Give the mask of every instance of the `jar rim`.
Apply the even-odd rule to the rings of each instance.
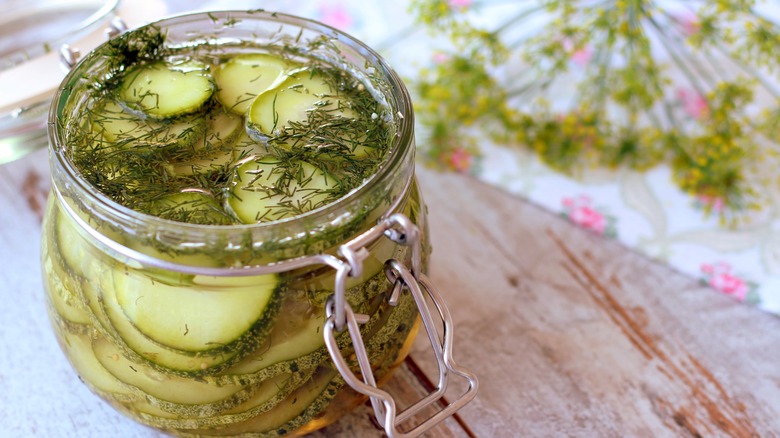
[[[393,111],[395,130],[388,154],[375,173],[346,195],[314,210],[279,220],[249,224],[207,225],[173,221],[131,209],[111,199],[87,181],[66,154],[64,133],[57,122],[70,96],[69,88],[95,60],[107,43],[101,45],[79,61],[66,76],[54,97],[49,113],[48,133],[50,155],[53,165],[59,167],[77,187],[80,194],[102,207],[107,213],[120,220],[143,224],[158,229],[170,229],[189,234],[224,232],[242,232],[260,230],[282,230],[294,223],[327,223],[327,219],[356,204],[381,181],[391,178],[404,162],[414,159],[414,115],[410,95],[400,77],[381,55],[360,40],[340,30],[317,21],[289,14],[258,10],[224,10],[220,11],[194,12],[165,18],[131,30],[135,32],[154,27],[165,30],[173,26],[187,25],[196,22],[234,22],[238,20],[251,20],[295,26],[303,30],[310,30],[326,36],[356,51],[366,60],[370,60],[390,90],[390,106]],[[53,185],[58,185],[55,177]]]

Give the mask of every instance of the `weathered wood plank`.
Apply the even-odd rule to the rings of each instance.
[[[478,436],[776,436],[780,423],[780,319],[732,301],[667,268],[566,223],[563,219],[463,176],[441,175],[424,170],[419,173],[429,207],[433,242],[432,278],[447,298],[456,322],[456,360],[479,371],[482,387],[476,401],[462,411],[462,417]],[[418,341],[412,356],[424,356],[425,343]],[[429,363],[422,362],[427,374],[434,375]]]

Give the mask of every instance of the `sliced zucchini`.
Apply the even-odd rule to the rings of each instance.
[[[188,64],[172,64],[164,62],[158,62],[151,64],[139,65],[126,72],[118,91],[119,98],[130,108],[156,119],[167,119],[194,112],[200,109],[211,97],[215,89],[206,65],[193,62]]]
[[[284,80],[289,72],[300,66],[277,56],[262,54],[248,54],[234,57],[226,62],[219,65],[214,69],[214,79],[218,90],[216,94],[217,99],[224,107],[237,114],[243,115],[248,109],[256,96],[276,87]]]
[[[314,352],[324,346],[323,329],[325,319],[324,308],[317,310],[310,306],[302,308],[305,304],[297,300],[286,300],[280,311],[285,317],[278,320],[268,338],[268,346],[263,346],[246,358],[221,374],[238,376],[254,374],[275,364],[301,358]],[[301,370],[317,363],[302,363],[297,365]]]
[[[209,405],[219,403],[243,390],[241,402],[251,396],[251,389],[233,385],[225,386],[219,386],[200,381],[197,379],[180,377],[160,372],[141,363],[132,362],[124,356],[122,351],[103,338],[95,340],[92,344],[93,355],[99,364],[117,380],[140,390],[144,394],[151,396],[157,399],[175,404],[187,405],[192,406],[193,411],[199,409],[193,405]]]
[[[232,223],[232,219],[223,210],[215,198],[209,193],[199,189],[185,189],[179,192],[166,195],[154,200],[149,207],[148,213],[162,218],[176,221],[199,224],[224,225]]]
[[[54,234],[50,251],[58,257],[66,271],[83,278],[87,277],[93,267],[92,261],[97,253],[93,246],[84,238],[77,228],[78,226],[73,219],[68,217],[61,207],[55,207],[56,212],[53,216],[54,223],[53,230]]]
[[[188,116],[171,120],[162,121],[147,119],[126,111],[119,105],[112,101],[106,101],[95,113],[92,123],[93,130],[100,134],[107,143],[119,149],[125,149],[146,150],[156,148],[190,147],[199,138],[203,135],[206,125],[202,117]]]
[[[213,151],[211,155],[207,157],[194,159],[182,162],[178,162],[171,165],[171,170],[174,175],[187,176],[208,174],[210,172],[219,172],[229,166],[233,161],[233,148],[225,148]]]
[[[233,158],[235,162],[243,162],[250,157],[255,157],[257,158],[269,155],[270,151],[267,142],[250,137],[245,129],[236,142],[233,149]]]
[[[143,422],[154,427],[168,429],[197,429],[207,427],[216,427],[246,420],[271,409],[291,393],[311,378],[314,369],[305,372],[292,374],[281,374],[262,382],[257,383],[254,395],[242,403],[217,415],[205,417],[183,416],[173,417],[167,412],[150,404],[135,403],[136,416]]]
[[[332,115],[353,119],[357,116],[338,95],[337,90],[332,89],[331,85],[319,74],[311,70],[305,70],[293,74],[275,89],[257,97],[248,112],[247,125],[251,132],[255,132],[262,136],[271,137],[275,136],[297,123],[307,123],[312,111],[326,112]]]
[[[83,301],[90,311],[90,317],[95,328],[105,333],[113,333],[113,327],[108,318],[104,310],[104,306],[103,291],[113,287],[113,276],[110,270],[106,268],[95,272],[92,278],[84,278],[81,282],[81,292]]]
[[[103,338],[93,341],[92,348],[97,361],[122,387],[125,392],[129,392],[145,402],[136,406],[136,410],[155,418],[175,419],[190,418],[209,418],[240,406],[258,398],[261,391],[267,394],[269,389],[260,384],[251,385],[235,384],[220,385],[201,379],[189,377],[181,377],[167,373],[163,373],[146,364],[129,361],[116,346]],[[290,378],[289,374],[285,376],[280,376],[272,382],[279,385]]]
[[[186,430],[176,430],[177,434],[184,436],[245,436],[262,437],[281,436],[293,431],[317,416],[324,409],[337,393],[343,382],[338,376],[338,372],[327,366],[322,366],[307,383],[294,391],[272,409],[248,420],[213,428],[204,428],[190,431]]]
[[[143,398],[127,389],[110,373],[105,369],[97,359],[92,349],[92,339],[86,335],[70,333],[61,329],[57,334],[58,340],[67,357],[79,375],[92,389],[104,394],[109,394],[118,401],[129,401],[140,400]]]
[[[313,165],[301,160],[290,160],[284,161],[272,155],[250,159],[241,165],[233,172],[228,207],[238,219],[245,223],[253,223],[266,222],[283,219],[307,212],[328,203],[331,199],[333,190],[337,186],[337,181]]]
[[[114,290],[113,277],[126,275],[121,272],[116,272],[111,277],[113,282],[110,286],[103,289],[99,303],[101,311],[108,323],[106,330],[118,344],[124,355],[130,358],[135,362],[147,362],[154,368],[164,372],[185,376],[201,376],[215,373],[228,367],[239,360],[244,352],[244,348],[233,348],[226,351],[216,348],[213,354],[207,353],[187,352],[176,350],[163,346],[149,338],[136,327],[127,317],[117,301]],[[246,350],[251,350],[250,345],[246,345]]]
[[[196,286],[184,287],[156,282],[151,278],[136,272],[114,275],[114,290],[117,303],[130,323],[151,340],[175,350],[195,353],[200,352],[242,350],[242,344],[261,343],[277,314],[278,304],[279,278],[275,275],[258,276],[254,277],[242,284],[230,286],[232,279],[223,279],[219,286]]]
[[[324,307],[316,304],[305,304],[305,300],[299,297],[286,300],[280,312],[285,315],[298,315],[297,318],[280,318],[269,335],[267,345],[262,346],[230,368],[216,375],[205,377],[218,383],[227,384],[238,381],[251,381],[268,378],[277,374],[315,367],[331,359],[324,343],[323,330],[325,320]],[[377,331],[384,326],[390,314],[384,294],[380,294],[358,310],[371,316],[369,321],[360,328],[365,340],[372,338]],[[336,339],[341,349],[349,349],[351,340],[345,331]]]
[[[227,111],[220,107],[213,110],[209,113],[206,122],[206,133],[204,137],[204,148],[208,148],[217,149],[230,144],[239,137],[244,130],[244,122],[243,118]]]
[[[371,297],[359,297],[359,293],[376,293],[386,280],[384,275],[374,278],[384,271],[384,265],[387,260],[397,258],[404,249],[389,239],[383,238],[368,249],[368,255],[363,261],[362,275],[355,277],[348,276],[345,283],[347,291],[347,299],[355,309],[360,301]],[[333,292],[336,274],[335,270],[330,269],[313,278],[307,278],[291,284],[291,288],[301,288],[311,293],[325,291]]]
[[[174,156],[172,160],[173,173],[179,175],[187,175],[202,174],[211,171],[217,171],[229,165],[233,160],[233,144],[245,133],[243,118],[225,111],[221,108],[216,108],[206,116],[206,127],[204,135],[199,139],[195,141],[190,149],[181,151],[179,155],[183,155],[187,158],[182,160]]]
[[[54,312],[62,318],[74,324],[89,324],[91,320],[88,309],[81,298],[80,288],[81,280],[72,273],[66,272],[54,258],[54,255],[45,257],[43,264],[43,271],[46,276],[44,283],[50,303]]]

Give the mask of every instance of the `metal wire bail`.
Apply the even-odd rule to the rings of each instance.
[[[390,438],[417,437],[453,414],[474,398],[478,389],[478,379],[474,373],[456,363],[452,355],[453,345],[453,324],[451,316],[441,297],[429,280],[420,270],[420,241],[418,228],[403,214],[394,214],[381,222],[376,226],[341,247],[339,252],[346,261],[346,268],[337,270],[336,287],[326,306],[327,316],[324,327],[325,344],[336,367],[350,387],[370,398],[376,418]],[[407,290],[412,294],[418,309],[438,366],[439,377],[437,389],[399,413],[393,396],[377,387],[367,352],[361,336],[359,324],[363,317],[354,313],[345,298],[345,281],[347,275],[358,276],[362,269],[362,262],[366,253],[365,246],[384,235],[399,244],[412,247],[411,270],[398,260],[392,259],[385,262],[385,273],[394,286],[388,302],[393,306],[398,304],[399,295]],[[463,378],[468,382],[468,389],[457,399],[407,432],[400,432],[397,426],[438,401],[445,395],[451,373]],[[339,348],[334,334],[344,329],[348,330],[362,376],[362,381],[353,373]],[[443,334],[439,332],[427,298],[433,302],[443,327]]]

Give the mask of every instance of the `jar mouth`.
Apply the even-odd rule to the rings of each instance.
[[[343,51],[344,62],[349,62],[351,67],[362,69],[369,64],[375,75],[381,79],[386,89],[381,91],[393,113],[394,136],[387,155],[377,171],[345,196],[316,209],[287,218],[266,222],[249,224],[207,225],[180,222],[162,218],[131,209],[111,199],[91,185],[68,157],[64,130],[58,122],[63,119],[72,91],[77,89],[77,84],[100,55],[107,44],[103,44],[81,60],[66,76],[55,96],[49,112],[48,130],[51,161],[53,165],[55,190],[58,186],[57,170],[63,173],[80,202],[85,199],[90,205],[98,208],[113,220],[129,223],[143,223],[145,227],[161,230],[174,230],[182,234],[259,231],[268,232],[277,229],[287,229],[296,224],[307,224],[302,227],[293,227],[302,230],[316,224],[330,224],[344,222],[344,213],[358,207],[361,201],[379,182],[394,178],[404,164],[414,160],[414,115],[409,93],[398,75],[378,53],[359,40],[337,29],[316,21],[287,14],[264,11],[236,11],[227,10],[185,14],[163,19],[130,31],[136,32],[153,26],[171,34],[175,28],[177,37],[185,33],[189,41],[176,41],[177,44],[197,44],[206,41],[213,42],[215,37],[231,41],[231,29],[246,23],[271,23],[312,32],[326,37]],[[189,26],[211,22],[214,32],[210,34],[189,31]],[[407,177],[411,181],[413,168]],[[355,55],[357,60],[346,60]]]

